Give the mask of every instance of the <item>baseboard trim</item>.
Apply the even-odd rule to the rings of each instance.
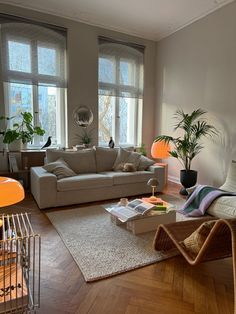
[[[180,184],[180,182],[179,177],[171,176],[169,174],[168,179],[168,180],[175,183]]]

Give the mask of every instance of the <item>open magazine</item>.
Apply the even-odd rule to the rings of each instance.
[[[116,206],[110,208],[106,208],[106,210],[110,212],[110,213],[118,218],[121,222],[125,222],[139,216],[144,215],[150,211],[151,209],[155,207],[155,205],[149,203],[143,202],[143,201],[139,199],[135,199],[127,204],[127,206],[114,205]]]

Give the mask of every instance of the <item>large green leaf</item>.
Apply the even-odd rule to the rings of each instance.
[[[33,121],[33,117],[31,113],[29,112],[21,112],[19,116],[17,117],[19,122],[13,123],[12,129],[7,129],[3,131],[2,132],[3,138],[3,142],[6,143],[10,143],[16,139],[21,139],[23,143],[32,142],[35,134],[41,136],[45,134],[45,130],[44,130],[38,126],[34,128]],[[16,118],[15,116],[11,117],[6,117],[2,116],[1,115],[0,120],[10,120]]]
[[[16,130],[12,130],[8,129],[4,134],[3,143],[8,144],[9,144],[18,139],[19,139],[19,134]]]

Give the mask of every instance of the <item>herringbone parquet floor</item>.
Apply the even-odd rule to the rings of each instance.
[[[71,313],[86,314],[152,314],[156,313],[171,314],[188,314],[192,313],[205,314],[233,314],[233,279],[231,259],[210,262],[193,267],[187,264],[181,256],[104,280],[93,283],[86,283],[79,269],[54,228],[43,211],[38,210],[32,196],[28,195],[20,205],[22,211],[31,211],[33,224],[36,231],[42,235],[42,265],[41,288],[41,307],[38,312],[42,314],[67,314]],[[176,196],[180,187],[170,182],[165,192]]]

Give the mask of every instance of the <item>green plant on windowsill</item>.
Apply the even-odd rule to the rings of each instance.
[[[33,117],[31,113],[29,112],[21,112],[20,115],[20,122],[13,123],[12,128],[10,128],[6,126],[5,130],[1,131],[0,133],[3,137],[3,143],[8,144],[9,144],[17,140],[21,140],[23,144],[30,143],[32,143],[35,135],[42,136],[45,134],[45,130],[38,126],[34,126],[33,123]],[[8,125],[9,121],[15,119],[16,117],[19,121],[19,116],[9,117],[2,116],[1,115],[0,120],[5,120],[7,125]]]
[[[140,151],[138,152],[144,156],[147,156],[147,153],[146,148],[144,143],[142,143],[138,151]]]
[[[82,134],[76,134],[76,138],[79,139],[79,144],[83,144],[88,147],[92,142],[93,138],[92,134],[94,129],[92,129],[89,131],[88,132],[85,128],[85,130],[83,130]]]

